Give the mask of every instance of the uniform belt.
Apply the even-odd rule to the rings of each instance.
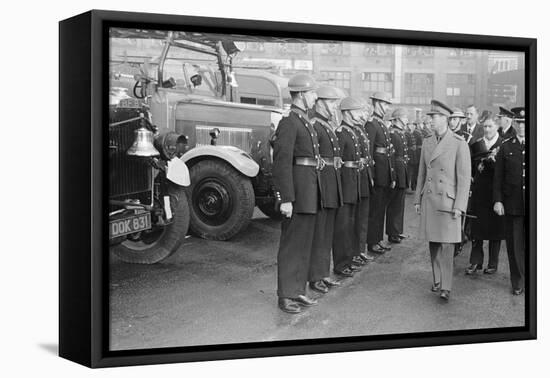
[[[351,168],[359,168],[360,161],[344,161],[343,164],[344,167]]]
[[[295,165],[304,166],[309,166],[314,167],[319,170],[321,170],[324,168],[325,164],[324,160],[319,158],[303,157],[296,157],[294,163]]]
[[[387,148],[385,147],[375,147],[374,153],[375,151],[375,153],[386,154],[387,152]]]
[[[334,166],[335,164],[335,159],[333,158],[328,158],[322,157],[323,162],[324,160],[325,165],[330,166]]]

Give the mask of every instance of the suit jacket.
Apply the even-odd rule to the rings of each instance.
[[[461,128],[462,135],[465,135],[465,139],[469,146],[470,145],[471,145],[484,136],[484,133],[482,125],[478,123],[476,123],[474,127],[472,133],[468,132],[468,125],[466,124],[462,125]]]
[[[367,122],[366,126],[366,130],[370,144],[370,148],[372,152],[374,161],[374,182],[376,186],[389,187],[394,179],[393,168],[391,162],[391,157],[392,153],[391,148],[390,133],[383,121],[376,114],[371,121]],[[376,151],[377,148],[385,148],[386,152],[381,153]]]
[[[493,202],[502,202],[504,206],[505,215],[524,216],[525,175],[525,149],[518,140],[516,136],[511,138],[504,140],[497,155],[495,166],[493,185]]]
[[[367,134],[361,126],[350,126],[356,135],[360,150],[361,158],[363,158],[365,163],[359,173],[360,183],[360,192],[362,198],[368,198],[370,195],[373,183],[374,183],[373,179],[372,168],[373,163],[370,148],[370,143]]]
[[[359,161],[361,156],[359,144],[354,132],[349,126],[341,125],[336,131],[340,147],[341,155],[343,161]],[[354,204],[360,201],[360,189],[359,170],[356,168],[342,166],[341,171],[341,177],[343,196],[343,202],[347,204]]]
[[[390,132],[391,143],[393,144],[394,153],[392,156],[392,164],[394,171],[394,175],[396,183],[396,188],[404,189],[408,188],[410,180],[407,166],[409,159],[409,150],[405,134],[400,130],[396,128],[392,128]]]
[[[343,205],[343,198],[340,169],[327,165],[320,172],[322,202],[324,208],[336,208]],[[327,159],[340,158],[340,149],[337,136],[328,123],[326,118],[321,115],[317,112],[311,120],[318,136],[319,144],[319,152],[321,157]]]
[[[449,129],[438,143],[435,134],[424,140],[421,156],[415,198],[415,202],[421,205],[419,236],[431,242],[456,243],[462,241],[461,224],[461,217],[453,219],[451,214],[442,212],[438,210],[451,211],[455,209],[466,212],[471,179],[471,170],[470,151],[465,141]]]
[[[306,114],[300,109],[293,106],[289,114],[280,121],[276,131],[273,143],[273,180],[276,193],[282,203],[293,202],[293,211],[297,213],[315,214],[320,206],[320,180],[316,167],[295,165],[295,157],[302,157],[315,158],[318,154],[318,139],[316,131],[307,118]]]

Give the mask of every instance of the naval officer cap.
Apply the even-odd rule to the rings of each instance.
[[[453,111],[446,105],[443,103],[435,99],[431,101],[431,109],[425,114],[429,115],[433,115],[437,114],[442,115],[448,117],[450,117]]]
[[[503,107],[499,106],[499,113],[495,116],[500,117],[514,118],[515,116],[514,112]]]
[[[392,105],[391,96],[389,93],[385,92],[376,92],[371,96],[369,98],[375,101],[379,101],[384,102]]]
[[[513,118],[515,121],[524,122],[525,120],[525,108],[523,107],[516,107],[511,109],[514,115]]]

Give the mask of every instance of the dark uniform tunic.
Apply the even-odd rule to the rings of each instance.
[[[509,139],[504,140],[497,155],[495,166],[493,185],[493,202],[502,202],[504,206],[505,218],[506,242],[512,285],[513,289],[524,289],[525,263],[525,225],[524,220],[525,210],[524,206],[525,194],[525,147],[516,136]]]
[[[405,191],[409,185],[409,175],[408,171],[409,151],[406,138],[403,131],[396,127],[392,127],[390,134],[394,152],[392,156],[392,164],[394,171],[396,185],[390,192],[390,198],[386,212],[386,235],[395,237],[403,233],[403,225],[405,201]]]
[[[343,200],[342,187],[339,167],[341,163],[340,150],[336,133],[328,123],[326,118],[317,113],[311,120],[318,136],[319,144],[319,153],[325,164],[324,168],[320,172],[322,200],[323,205],[317,214],[312,249],[308,282],[313,282],[318,281],[330,275],[331,248],[333,243],[334,227],[337,208],[343,205]]]
[[[415,186],[413,186],[413,179],[417,174],[417,167],[418,163],[416,158],[417,144],[416,146],[417,141],[413,131],[405,131],[405,137],[409,153],[409,157],[407,165],[407,170],[409,174],[409,181],[410,181],[409,185],[412,190],[415,190]]]
[[[338,138],[343,165],[341,169],[341,176],[343,199],[344,205],[337,209],[335,224],[333,244],[333,260],[334,270],[338,272],[343,270],[350,264],[352,259],[355,254],[353,248],[356,207],[361,197],[359,173],[359,165],[361,156],[361,152],[358,140],[353,130],[348,126],[343,124],[336,131]]]
[[[503,140],[511,138],[515,136],[516,134],[514,127],[510,126],[509,127],[504,133],[500,127],[498,131]]]
[[[381,117],[375,114],[372,120],[366,124],[366,128],[374,161],[374,190],[371,199],[371,204],[369,212],[369,225],[368,229],[367,242],[369,246],[376,244],[383,240],[384,222],[384,218],[390,195],[390,187],[395,178],[391,161],[392,149],[390,138],[390,133]]]
[[[286,218],[282,221],[280,243],[277,259],[278,269],[278,286],[277,293],[279,297],[292,298],[305,294],[305,288],[308,277],[316,217],[321,202],[319,173],[315,166],[297,165],[296,158],[303,158],[317,159],[319,153],[319,145],[316,131],[309,121],[305,112],[296,106],[292,106],[289,115],[281,120],[277,128],[273,145],[273,180],[278,199],[281,203],[292,202],[293,206],[293,212],[291,218]]]
[[[357,204],[356,209],[355,229],[354,250],[356,255],[365,252],[366,243],[367,243],[369,209],[370,202],[369,198],[374,184],[372,169],[373,162],[370,147],[370,143],[367,134],[361,126],[353,126],[352,128],[359,143],[361,164],[359,176],[360,180],[360,193],[361,201]]]
[[[484,155],[480,157],[472,156],[473,164],[473,182],[471,187],[470,208],[469,212],[478,217],[470,221],[472,245],[470,260],[470,264],[482,265],[484,260],[483,241],[488,239],[489,243],[489,255],[488,268],[498,268],[498,260],[501,243],[501,240],[505,239],[505,229],[504,218],[497,215],[493,209],[493,185],[495,161]],[[471,145],[473,151],[484,151],[485,140],[482,138]],[[498,151],[502,142],[502,138],[498,137],[495,143],[490,147],[489,151]],[[476,146],[483,144],[483,146]]]
[[[421,130],[415,129],[413,133],[415,140],[416,149],[413,154],[415,163],[415,167],[414,172],[411,172],[411,189],[416,190],[417,181],[418,175],[418,170],[420,162],[420,159],[423,141],[423,136]]]

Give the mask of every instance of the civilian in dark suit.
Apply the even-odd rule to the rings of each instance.
[[[381,254],[392,248],[383,241],[386,208],[390,198],[390,193],[395,185],[395,180],[394,173],[391,161],[392,157],[392,150],[389,130],[385,124],[384,117],[391,104],[390,95],[386,93],[375,93],[371,98],[373,105],[374,111],[372,120],[366,124],[366,129],[374,161],[374,189],[371,198],[371,205],[369,211],[369,224],[367,238],[368,250],[372,252]]]
[[[478,121],[479,114],[477,108],[473,105],[469,105],[466,109],[466,123],[462,127],[462,132],[466,133],[465,141],[471,146],[474,142],[483,137],[484,134],[482,125]]]
[[[482,269],[484,257],[483,246],[484,240],[488,240],[489,256],[487,267],[483,273],[490,274],[497,272],[501,242],[505,237],[504,219],[493,212],[493,183],[495,162],[502,140],[497,131],[498,127],[493,118],[488,118],[484,123],[485,136],[471,145],[474,172],[474,176],[470,201],[470,213],[478,217],[470,221],[472,245],[470,257],[470,265],[466,270],[466,274],[470,275]]]
[[[506,233],[506,243],[513,294],[518,295],[523,294],[525,287],[525,167],[525,112],[520,107],[513,124],[517,135],[503,141],[496,158],[493,188],[494,211],[500,216],[504,216]]]
[[[392,124],[390,132],[391,142],[393,146],[392,165],[394,170],[395,186],[390,193],[390,199],[386,213],[386,233],[390,242],[395,243],[401,243],[401,240],[406,237],[403,234],[404,208],[405,206],[405,191],[409,185],[409,177],[408,168],[409,152],[404,130],[405,126],[408,122],[408,115],[406,110],[402,108],[398,108],[392,113],[391,120]]]
[[[273,180],[281,212],[285,217],[281,225],[281,235],[277,259],[278,285],[277,291],[279,309],[289,313],[301,313],[301,306],[313,306],[317,301],[306,297],[306,291],[315,226],[316,216],[321,205],[319,170],[320,166],[319,145],[317,134],[306,113],[308,109],[313,107],[316,99],[315,82],[309,75],[299,74],[289,80],[289,88],[292,100],[291,112],[279,122],[273,141]]]
[[[343,205],[343,198],[340,174],[341,166],[340,148],[338,142],[338,138],[330,123],[336,116],[337,110],[340,100],[340,93],[333,87],[323,86],[316,90],[318,99],[315,106],[315,113],[311,121],[318,136],[319,144],[319,152],[324,166],[320,172],[322,206],[317,213],[312,248],[308,281],[311,289],[321,293],[327,293],[330,287],[339,286],[338,282],[331,279],[330,274],[331,249],[333,244],[334,228],[337,209]]]

